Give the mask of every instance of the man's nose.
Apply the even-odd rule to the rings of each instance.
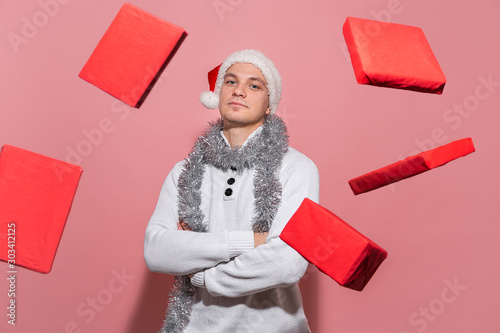
[[[235,96],[245,97],[246,95],[245,89],[244,88],[242,84],[238,84],[234,87],[233,94]]]

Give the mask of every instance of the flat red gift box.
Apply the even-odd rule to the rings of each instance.
[[[343,25],[343,33],[350,55],[357,82],[361,84],[404,89],[422,92],[442,94],[446,79],[421,28],[392,23],[382,22],[358,18],[348,17]]]
[[[400,161],[352,179],[348,182],[354,194],[358,194],[370,191],[378,188],[421,173],[443,165],[453,160],[471,153],[475,151],[475,149],[471,138],[464,138],[447,144],[428,151],[423,152]]]
[[[82,171],[81,167],[5,144],[1,151],[0,160],[0,261],[14,260],[16,265],[44,273],[50,272]]]
[[[301,205],[291,218],[281,233],[280,238],[323,272],[345,287],[360,291],[364,288],[382,262],[387,256],[387,252],[327,209],[305,197]]]
[[[80,73],[80,77],[131,106],[136,107],[140,106],[183,41],[187,34],[182,28],[154,16],[130,4],[124,4],[93,52]]]

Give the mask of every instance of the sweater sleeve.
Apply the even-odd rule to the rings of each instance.
[[[154,272],[176,275],[184,275],[193,273],[229,260],[233,257],[254,249],[253,231],[242,231],[211,233],[200,233],[188,231],[177,230],[177,224],[179,220],[178,211],[178,191],[177,182],[182,169],[183,162],[178,162],[168,175],[162,187],[156,207],[146,229],[144,247],[144,256],[147,267]]]
[[[192,281],[196,287],[205,287],[210,294],[214,296],[239,297],[263,291],[275,287],[284,287],[296,284],[306,271],[308,263],[299,253],[280,239],[279,235],[288,221],[306,197],[319,203],[319,174],[317,168],[311,160],[303,155],[304,159],[299,162],[295,161],[288,163],[281,173],[281,179],[283,188],[281,205],[273,223],[265,244],[258,247],[251,251],[242,254],[227,262],[221,263],[216,266],[205,270],[194,275]]]

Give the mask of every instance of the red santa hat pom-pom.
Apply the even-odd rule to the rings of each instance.
[[[211,91],[205,91],[200,94],[200,101],[205,107],[210,109],[214,109],[218,108],[219,104],[219,98],[217,94]]]
[[[210,109],[214,109],[218,108],[219,102],[219,98],[218,94],[214,92],[215,90],[216,82],[218,75],[219,69],[222,64],[220,64],[209,72],[208,75],[209,91],[202,92],[200,95],[200,101],[205,107]]]

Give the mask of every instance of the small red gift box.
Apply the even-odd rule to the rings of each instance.
[[[475,149],[471,138],[464,138],[416,155],[412,156],[400,161],[352,179],[348,182],[354,194],[358,194],[370,191],[378,188],[421,173],[443,165],[453,160],[471,153],[475,151]]]
[[[4,145],[1,151],[0,160],[0,260],[44,273],[50,272],[53,262],[82,171],[81,167],[8,145]]]
[[[398,24],[348,17],[343,27],[343,33],[349,51],[357,82],[361,84],[404,89],[431,93],[442,94],[446,79],[421,28]]]
[[[387,256],[387,252],[334,214],[325,208],[305,197],[301,205],[291,218],[281,233],[280,238],[323,272],[345,287],[360,291],[364,288],[379,266]]]
[[[133,107],[140,107],[168,63],[182,43],[187,34],[182,28],[154,16],[130,4],[124,4],[93,52],[78,76]]]

